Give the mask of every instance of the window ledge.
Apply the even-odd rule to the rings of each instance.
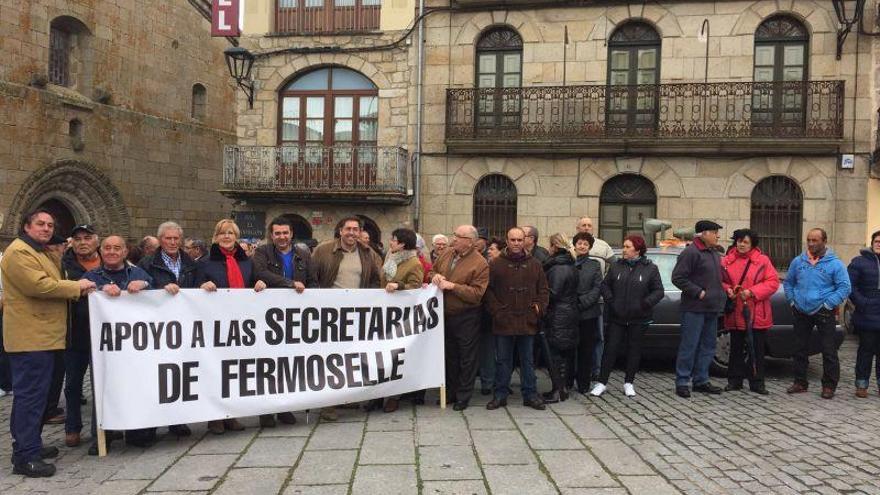
[[[70,88],[53,84],[47,84],[45,90],[56,98],[59,103],[81,109],[90,111],[94,110],[96,103],[79,92]]]

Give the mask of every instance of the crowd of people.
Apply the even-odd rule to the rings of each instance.
[[[176,296],[182,288],[212,291],[222,288],[261,291],[267,288],[286,288],[298,293],[326,288],[408,290],[434,283],[444,294],[446,391],[455,411],[468,409],[479,377],[480,394],[492,396],[485,409],[505,408],[512,393],[511,376],[518,367],[522,404],[540,411],[577,393],[597,397],[607,393],[613,367],[624,353],[623,393],[635,397],[643,337],[665,292],[658,266],[647,256],[648,242],[639,235],[627,235],[618,254],[594,234],[590,217],[577,220],[575,237],[553,232],[545,249],[535,226],[511,227],[503,238],[490,238],[487,230],[464,224],[455,228],[451,237],[434,235],[429,251],[421,235],[406,227],[392,231],[386,251],[380,239],[370,239],[357,216],[343,218],[336,226],[334,239],[319,244],[295,242],[292,224],[282,216],[269,222],[267,242],[242,242],[240,229],[231,218],[217,222],[211,243],[184,237],[183,227],[171,221],[160,224],[155,234],[133,244],[110,232],[100,233],[92,225],[77,225],[66,240],[55,232],[55,222],[49,211],[37,210],[25,216],[20,234],[0,257],[2,359],[0,363],[0,394],[13,393],[11,421],[14,473],[35,477],[54,475],[57,447],[44,446],[40,437],[44,422],[64,422],[68,448],[81,444],[83,392],[91,355],[87,294],[99,290],[109,296],[159,289]],[[748,229],[735,230],[727,253],[720,247],[720,225],[707,219],[696,222],[694,240],[682,250],[670,279],[681,292],[681,336],[675,368],[675,393],[681,397],[741,390],[747,380],[750,391],[765,395],[764,366],[766,336],[774,321],[770,300],[781,284],[775,267],[760,247],[759,233]],[[815,328],[820,336],[823,368],[821,397],[833,398],[840,374],[835,335],[838,308],[849,298],[855,306],[852,320],[860,339],[856,368],[856,396],[866,397],[873,360],[880,362],[880,230],[872,235],[871,243],[847,268],[828,246],[826,231],[816,228],[807,232],[806,250],[792,261],[783,285],[793,315],[796,343],[794,380],[787,393],[807,392],[808,343]],[[719,320],[731,331],[731,357],[727,385],[723,389],[709,381],[709,367],[715,354]],[[108,446],[117,439],[142,448],[156,441],[156,427],[133,431],[107,433]],[[398,410],[401,400],[424,404],[424,390],[368,402],[366,409]],[[263,429],[297,422],[293,410],[259,416]],[[235,418],[208,422],[208,430],[215,435],[246,428]],[[536,364],[547,367],[552,388],[540,394],[537,385]],[[322,421],[337,421],[339,405],[320,411]],[[188,424],[168,425],[172,435],[191,435]],[[93,399],[90,454],[97,454]],[[67,411],[57,407],[63,390]]]

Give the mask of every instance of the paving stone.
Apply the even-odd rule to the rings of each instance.
[[[278,422],[277,426],[273,428],[262,428],[259,434],[260,437],[308,437],[312,432],[318,423],[318,414],[313,412],[309,414],[309,421],[307,424],[305,412],[296,414],[298,420],[296,424],[290,425]]]
[[[484,470],[489,487],[493,495],[521,495],[526,492],[530,495],[556,494],[557,491],[536,464],[523,466],[485,466]]]
[[[431,416],[421,415],[417,417],[416,424],[416,432],[418,445],[468,445],[472,443],[465,420],[461,414],[450,411],[450,412],[435,416]]]
[[[647,475],[656,474],[654,470],[647,464],[640,459],[635,451],[619,440],[594,440],[586,442],[589,449],[612,473],[622,475]]]
[[[370,464],[415,464],[414,432],[405,431],[383,431],[381,432],[367,432],[364,438],[359,459],[359,463],[363,465]]]
[[[405,403],[401,403],[401,408],[392,413],[386,413],[379,411],[371,412],[367,420],[367,431],[410,431],[414,429],[414,415],[411,407],[405,407]]]
[[[508,415],[504,414],[499,414],[499,411],[488,411],[484,409],[476,409],[470,408],[465,413],[469,430],[511,430],[516,429],[516,425]]]
[[[583,415],[581,416],[565,416],[561,418],[571,429],[579,437],[583,439],[615,439],[618,437],[599,420],[595,416]]]
[[[124,479],[120,480],[111,480],[101,483],[97,490],[93,492],[96,495],[116,495],[137,494],[144,490],[152,481],[151,479],[141,480]],[[8,491],[4,491],[4,493],[12,493]]]
[[[482,480],[483,476],[480,470],[472,446],[425,446],[419,448],[419,472],[422,480]]]
[[[352,489],[352,495],[372,495],[381,493],[385,495],[409,495],[418,493],[416,470],[415,465],[397,465],[393,466],[358,466]]]
[[[544,418],[517,418],[516,422],[523,434],[526,438],[531,448],[538,450],[547,449],[561,450],[564,449],[584,449],[583,445],[558,417],[552,416]]]
[[[583,451],[554,451],[548,450],[538,452],[538,456],[558,487],[575,488],[618,487],[619,485],[590,453]]]
[[[629,495],[626,489],[622,488],[560,488],[560,493],[563,495]]]
[[[473,431],[472,435],[479,459],[484,466],[490,464],[537,464],[536,459],[523,438],[517,431]]]
[[[423,483],[422,495],[483,495],[487,494],[486,488],[482,480],[466,480],[464,481],[427,481]]]
[[[259,431],[255,429],[251,428],[243,431],[228,431],[221,435],[207,434],[190,450],[189,454],[215,454],[240,453],[253,439]]]
[[[632,495],[674,495],[682,493],[660,476],[621,476],[617,479],[629,490]]]
[[[293,467],[299,457],[306,442],[306,438],[294,437],[262,437],[256,439],[237,463],[235,467]]]
[[[284,468],[243,468],[230,470],[223,481],[213,493],[216,495],[244,495],[278,493],[286,478],[289,470]]]
[[[292,479],[294,484],[299,485],[338,484],[348,484],[351,479],[351,474],[358,451],[352,450],[318,451],[307,451],[303,455],[295,471]]]
[[[349,491],[349,484],[323,485],[299,485],[291,483],[282,494],[284,495],[347,495]]]
[[[147,490],[151,491],[198,490],[210,490],[218,483],[223,475],[236,460],[237,455],[229,454],[222,455],[187,455],[182,458],[152,484]]]
[[[322,423],[318,425],[311,437],[307,445],[307,450],[331,450],[354,449],[359,448],[363,437],[364,423]]]

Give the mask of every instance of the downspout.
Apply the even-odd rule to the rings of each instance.
[[[424,0],[419,0],[419,9],[418,20],[419,24],[418,35],[417,76],[416,137],[416,148],[413,163],[413,197],[414,213],[413,224],[414,230],[418,232],[420,227],[420,214],[421,207],[420,194],[421,190],[420,179],[422,147],[422,131],[423,89],[425,22],[424,16],[425,12],[425,5]]]

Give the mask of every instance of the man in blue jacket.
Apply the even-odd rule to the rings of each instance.
[[[821,339],[823,362],[822,389],[821,398],[832,399],[839,380],[840,369],[835,336],[837,307],[845,301],[851,290],[851,285],[846,268],[843,263],[827,246],[827,234],[822,228],[814,228],[807,233],[807,250],[792,261],[784,282],[785,297],[793,309],[796,350],[794,354],[794,382],[787,390],[788,394],[802,393],[808,390],[807,372],[808,364],[808,346],[813,327],[817,328]]]

